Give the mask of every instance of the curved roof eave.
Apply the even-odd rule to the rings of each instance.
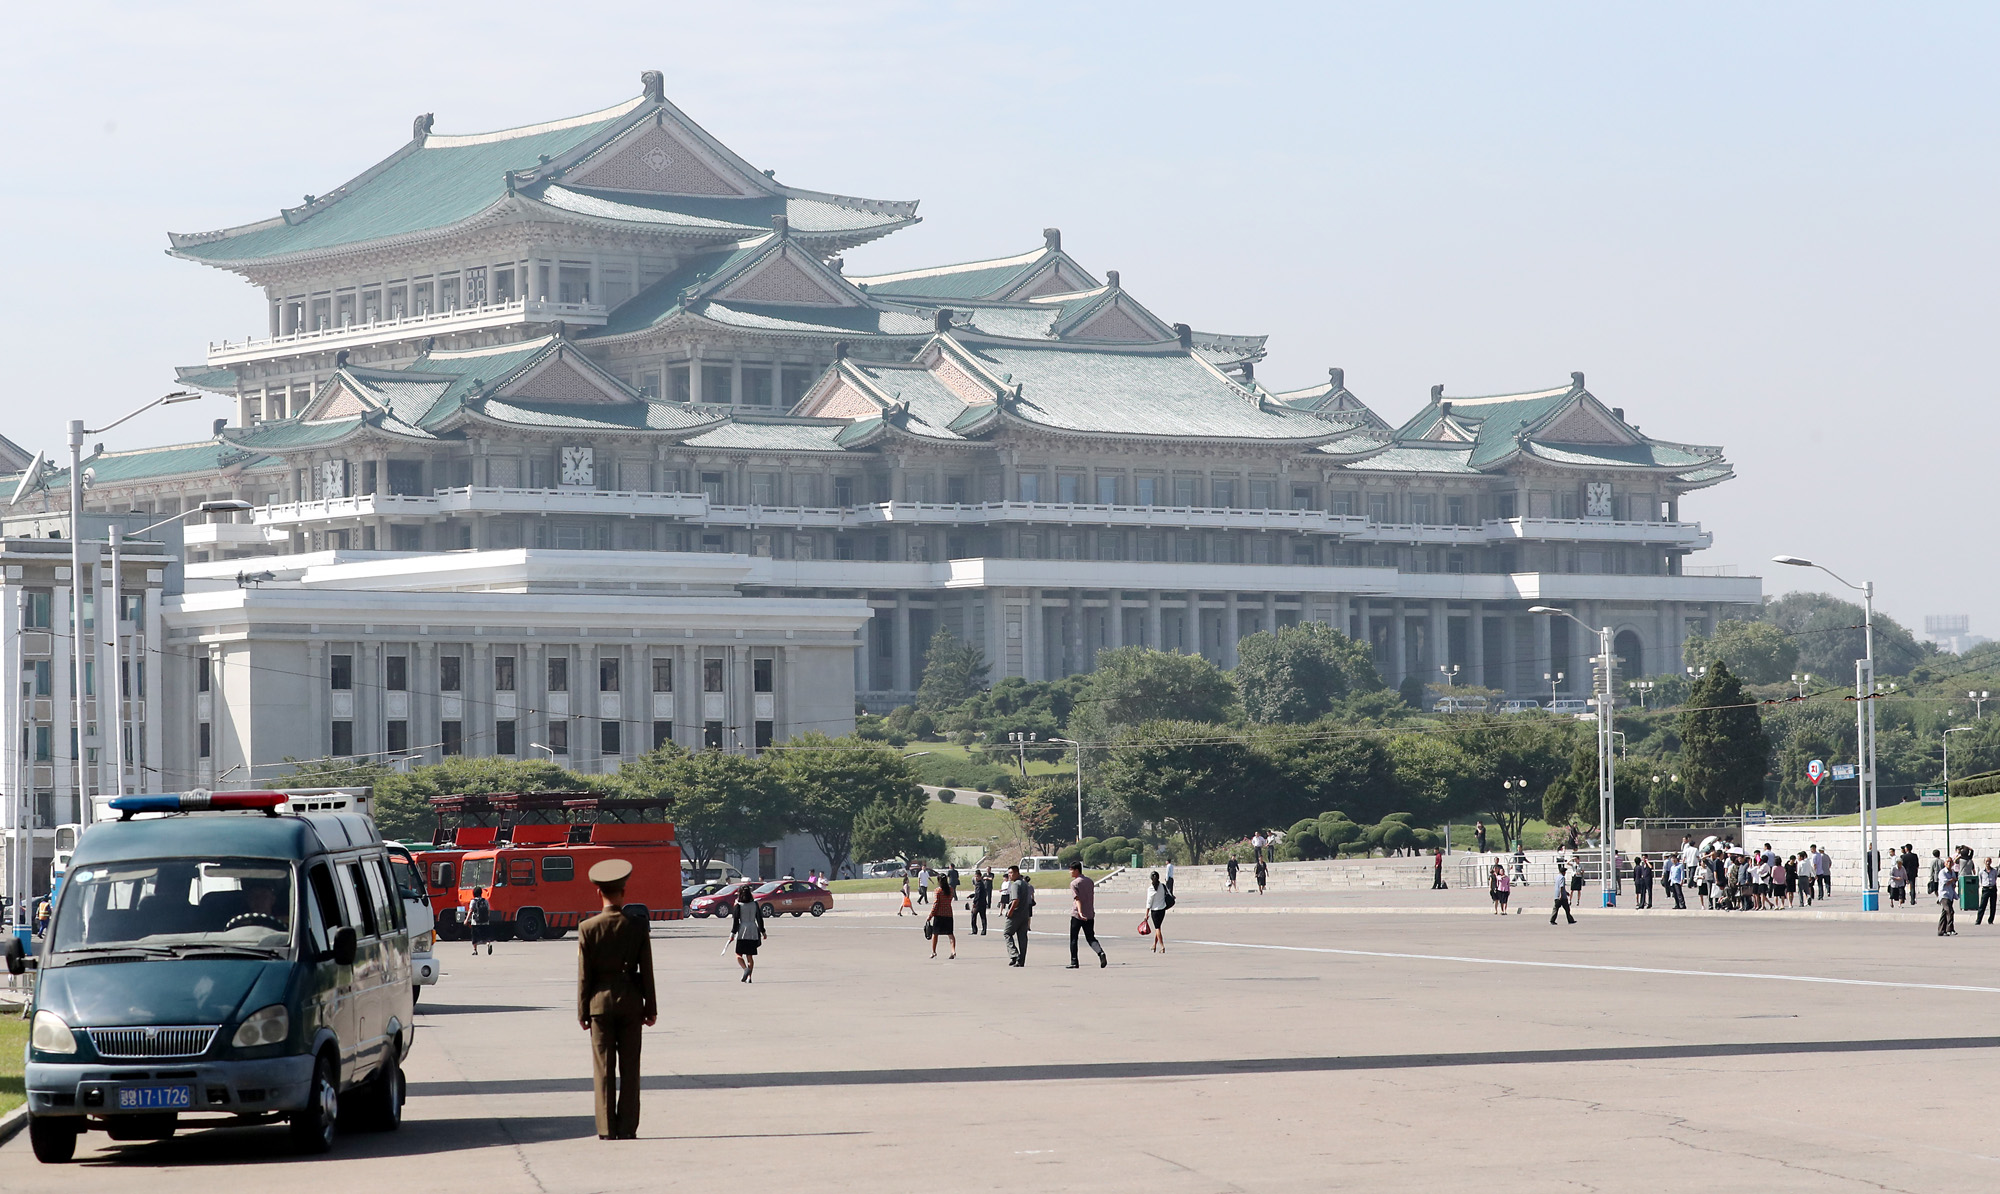
[[[1309,437],[1258,437],[1151,435],[1140,433],[1072,429],[1042,423],[1026,418],[1003,406],[996,416],[996,420],[1030,431],[1067,439],[1092,440],[1111,440],[1153,444],[1198,442],[1204,444],[1218,444],[1306,449],[1318,447],[1352,433],[1352,428],[1344,428]]]
[[[577,433],[584,432],[612,435],[630,435],[667,439],[684,438],[728,424],[731,420],[726,414],[706,422],[675,428],[604,426],[588,427],[564,425],[523,423],[491,416],[480,409],[485,399],[470,399],[439,424],[440,430],[454,429],[463,423],[476,423],[483,426],[497,427],[519,432]]]

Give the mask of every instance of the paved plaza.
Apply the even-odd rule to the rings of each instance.
[[[20,1137],[0,1150],[8,1191],[251,1190],[297,1181],[529,1194],[655,1189],[1090,1189],[1094,1191],[1439,1190],[1910,1190],[1989,1183],[2000,1169],[1989,1113],[2000,1090],[2000,932],[1970,926],[1949,940],[1909,913],[1869,922],[1748,913],[1580,914],[1578,925],[1552,928],[1538,889],[1518,916],[1486,916],[1480,891],[1288,898],[1297,913],[1245,915],[1257,896],[1189,895],[1168,919],[1171,953],[1150,955],[1129,893],[1105,892],[1099,906],[1111,967],[1068,971],[1066,940],[1037,936],[1026,971],[1007,969],[1001,937],[961,938],[959,960],[931,962],[917,925],[872,907],[777,923],[754,986],[739,983],[716,924],[683,922],[655,930],[664,1023],[646,1034],[647,1102],[638,1142],[598,1142],[593,1131],[585,1035],[574,1025],[574,941],[502,944],[490,959],[449,946],[443,984],[425,994],[405,1126],[395,1135],[345,1135],[326,1159],[290,1158],[280,1128],[189,1132],[166,1144],[116,1144],[93,1132],[72,1167],[37,1166]],[[1063,927],[1056,900],[1044,898],[1042,928]]]

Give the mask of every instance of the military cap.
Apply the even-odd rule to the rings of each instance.
[[[592,866],[588,873],[589,880],[594,884],[604,885],[623,883],[633,872],[633,863],[624,859],[608,859]]]

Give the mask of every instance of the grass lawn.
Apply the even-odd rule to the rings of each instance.
[[[831,883],[833,894],[856,894],[876,892],[894,892],[900,890],[901,880],[892,878],[841,880]],[[1037,889],[1050,888],[1066,889],[1071,877],[1067,870],[1056,872],[1034,872],[1029,877]],[[1084,873],[1094,879],[1098,879],[1110,873],[1108,869],[1089,869]],[[1004,868],[996,868],[996,878],[1004,876]],[[968,870],[961,870],[962,879],[970,874]],[[912,888],[914,900],[914,879]]]
[[[1880,810],[1881,825],[1943,826],[1945,818],[1945,805],[1925,806],[1914,799],[1897,804],[1884,806]],[[1969,823],[2000,823],[2000,792],[1972,797],[1954,798],[1949,805],[1953,824]],[[1833,827],[1858,825],[1858,814],[1843,815],[1809,823]]]
[[[938,832],[952,845],[982,845],[994,839],[1009,840],[1019,834],[1018,822],[1011,812],[1001,809],[982,809],[968,797],[949,804],[939,801],[931,801],[926,805],[924,822],[926,830]]]
[[[10,1111],[24,1102],[24,1053],[30,1024],[10,1013],[0,1017],[0,1116]]]
[[[969,747],[946,742],[928,742],[914,741],[904,750],[908,753],[927,751],[934,755],[971,760],[974,756]],[[1030,778],[1048,775],[1074,775],[1074,763],[1053,762],[1030,758],[1027,762],[1027,773]],[[1015,757],[981,752],[978,759],[1007,767],[1018,780],[1021,770]]]

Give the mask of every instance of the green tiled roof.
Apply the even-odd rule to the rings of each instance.
[[[775,234],[766,233],[758,239],[726,249],[695,255],[684,260],[679,267],[615,309],[604,327],[585,333],[589,338],[630,334],[655,326],[681,311],[681,296],[692,287],[763,252]]]
[[[842,449],[837,440],[848,427],[834,423],[772,423],[731,421],[699,432],[681,442],[695,448],[789,451],[837,452]]]
[[[226,430],[224,434],[228,440],[246,449],[268,452],[306,447],[340,440],[362,426],[363,419],[356,417],[320,421],[288,420],[258,423],[248,428]]]
[[[999,294],[1041,264],[1050,251],[1044,249],[1010,258],[996,259],[851,279],[858,285],[875,294],[941,299],[979,299]]]
[[[929,439],[956,440],[964,438],[951,428],[968,412],[968,404],[947,388],[928,370],[915,367],[886,367],[856,362],[855,369],[870,380],[883,395],[906,406],[906,415],[889,421],[906,433]]]
[[[976,306],[954,310],[972,330],[985,334],[1020,339],[1050,339],[1053,335],[1053,326],[1062,313],[1061,308],[1053,303],[1018,307]]]
[[[794,307],[744,307],[726,303],[709,301],[697,303],[695,313],[714,322],[752,329],[795,332],[851,333],[897,337],[924,337],[934,330],[932,322],[919,316],[896,311],[861,307],[800,306]]]
[[[1322,440],[1340,433],[1347,425],[1309,413],[1263,404],[1190,353],[1176,348],[1140,351],[1115,351],[1079,347],[977,344],[967,348],[994,376],[1007,375],[1022,388],[1019,401],[1006,408],[1011,416],[1059,430],[1124,435],[1188,437],[1202,439]]]
[[[1630,445],[1552,445],[1531,440],[1522,446],[1527,454],[1536,458],[1564,464],[1623,466],[1653,468],[1681,468],[1704,463],[1711,459],[1668,445],[1648,441]]]
[[[1519,454],[1558,464],[1671,470],[1720,460],[1721,449],[1663,442],[1646,437],[1599,403],[1584,387],[1581,374],[1576,374],[1569,386],[1524,393],[1453,399],[1434,391],[1432,403],[1394,433],[1397,444],[1409,446],[1431,442],[1449,442],[1469,447],[1468,463],[1474,470],[1488,470]],[[1573,443],[1551,437],[1543,429],[1561,426],[1569,416],[1563,412],[1584,405],[1632,437],[1629,443]],[[1435,441],[1426,438],[1446,427],[1448,434]]]
[[[637,223],[681,226],[696,230],[754,235],[771,229],[773,216],[784,215],[792,231],[803,236],[892,230],[911,222],[911,216],[902,210],[879,211],[858,204],[844,204],[836,200],[782,196],[722,198],[652,195],[549,185],[538,195],[539,202],[581,215]]]
[[[474,409],[490,419],[527,426],[588,429],[672,431],[703,426],[728,416],[728,408],[665,402],[643,402],[595,405],[519,402],[494,398],[480,400]]]
[[[201,442],[101,454],[86,458],[82,466],[91,472],[97,485],[212,473],[228,468],[276,461],[267,455],[246,450],[229,441],[213,440]],[[53,489],[68,485],[68,469],[50,475],[48,483]]]
[[[543,154],[553,157],[574,149],[618,124],[626,114],[613,109],[602,119],[545,132],[502,135],[473,144],[448,144],[441,148],[418,147],[415,142],[308,209],[296,209],[277,220],[232,231],[216,239],[189,242],[189,238],[176,238],[174,253],[210,263],[244,262],[372,241],[450,226],[486,210],[506,195],[506,172],[536,167]]]
[[[176,368],[176,379],[182,386],[233,395],[238,385],[238,374],[232,369],[215,369],[204,366],[184,366]]]
[[[1360,471],[1476,474],[1478,470],[1469,465],[1470,446],[1462,444],[1443,444],[1432,446],[1417,444],[1398,444],[1344,465],[1348,469]],[[1344,442],[1337,446],[1360,451],[1363,441]]]

